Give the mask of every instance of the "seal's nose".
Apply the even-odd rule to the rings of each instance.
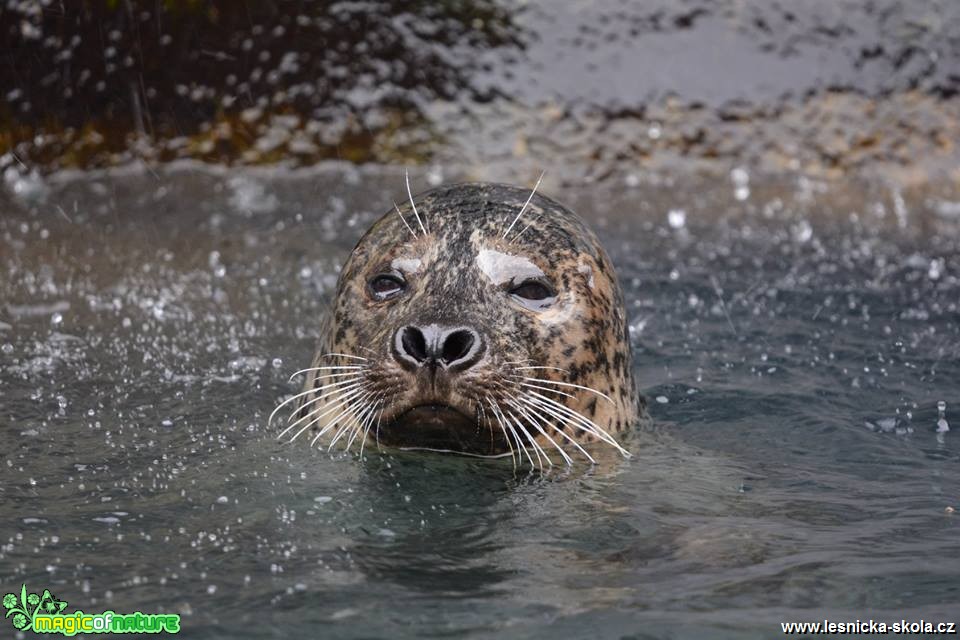
[[[401,365],[412,371],[425,366],[441,367],[450,371],[461,371],[467,369],[480,360],[484,346],[480,335],[473,329],[466,327],[450,328],[432,324],[421,327],[412,325],[402,327],[396,332],[394,342],[394,356]]]

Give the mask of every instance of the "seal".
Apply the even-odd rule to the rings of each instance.
[[[341,270],[332,307],[321,326],[319,346],[311,366],[293,375],[306,374],[304,390],[281,403],[274,412],[296,402],[281,436],[294,440],[308,432],[314,445],[359,444],[361,452],[367,441],[403,449],[423,449],[481,456],[506,457],[538,467],[561,460],[571,465],[575,458],[595,462],[588,445],[603,444],[629,456],[618,438],[645,414],[645,402],[634,386],[626,310],[613,265],[594,234],[575,213],[536,191],[502,184],[476,183],[446,185],[413,197],[407,178],[408,203],[387,212],[362,236]]]

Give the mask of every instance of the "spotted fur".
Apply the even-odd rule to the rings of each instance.
[[[331,314],[324,322],[319,347],[286,433],[294,437],[305,430],[324,442],[388,443],[416,447],[417,431],[407,426],[399,437],[396,418],[415,405],[444,404],[471,418],[473,442],[463,451],[486,455],[510,454],[531,464],[542,464],[574,450],[593,460],[584,445],[599,441],[622,450],[617,438],[645,414],[645,402],[635,388],[624,299],[611,262],[594,234],[576,214],[541,194],[504,184],[450,184],[422,194],[382,216],[362,237],[341,270]],[[415,323],[474,327],[483,338],[485,349],[479,363],[462,372],[425,381],[398,365],[391,349],[398,328]],[[554,286],[556,295],[551,305],[542,309],[529,308],[509,292],[514,281],[500,281],[500,262],[513,263],[514,257],[530,261]],[[386,270],[400,270],[407,286],[402,295],[387,301],[377,300],[368,287],[371,278]]]

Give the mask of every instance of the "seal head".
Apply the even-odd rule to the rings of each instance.
[[[627,455],[616,437],[635,423],[646,405],[635,389],[623,296],[610,261],[595,236],[576,214],[543,195],[505,184],[453,184],[434,189],[383,215],[362,237],[341,270],[331,313],[322,327],[320,344],[302,392],[290,400],[299,402],[283,435],[294,438],[309,431],[313,442],[377,445],[447,451],[480,456],[510,455],[538,466],[579,456],[593,462],[588,443],[603,443]]]

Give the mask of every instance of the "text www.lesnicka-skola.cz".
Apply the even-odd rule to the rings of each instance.
[[[932,622],[923,620],[915,621],[902,620],[894,622],[883,622],[871,620],[835,622],[826,620],[815,622],[781,622],[782,632],[787,635],[794,634],[945,634],[957,634],[957,624],[953,622]]]

